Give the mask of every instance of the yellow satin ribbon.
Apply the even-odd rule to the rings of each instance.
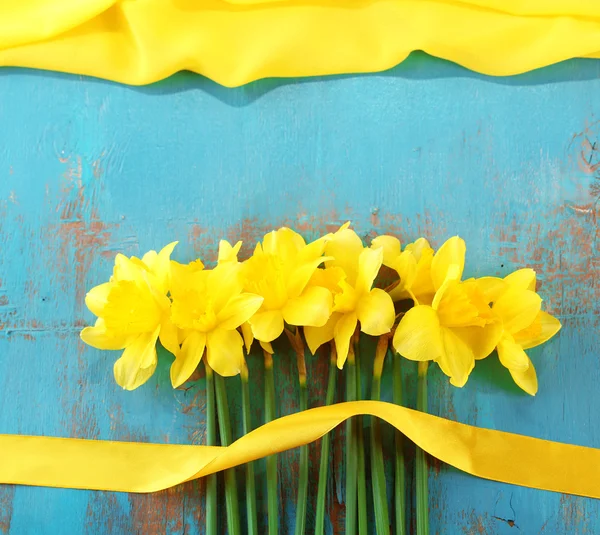
[[[600,498],[600,449],[577,446],[470,426],[388,403],[369,401],[358,401],[317,408],[277,419],[251,432],[227,447],[151,444],[11,435],[0,435],[0,483],[144,493],[162,490],[184,482],[315,441],[348,418],[357,415],[371,415],[379,417],[395,427],[429,454],[467,473],[484,478],[528,487],[596,498]]]
[[[0,65],[29,67],[89,75],[135,85],[155,82],[181,70],[195,71],[227,86],[237,86],[264,77],[292,77],[379,71],[393,67],[417,49],[489,75],[513,75],[575,57],[600,57],[600,2],[594,0],[429,0],[4,0],[0,4]]]

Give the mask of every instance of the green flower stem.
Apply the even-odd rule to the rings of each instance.
[[[267,485],[268,517],[268,535],[277,535],[278,531],[279,510],[278,509],[278,489],[277,454],[266,457]],[[265,424],[276,418],[275,392],[272,355],[264,350],[265,388]]]
[[[248,535],[258,535],[256,495],[255,482],[254,465],[251,461],[246,464],[246,495],[247,523]],[[248,369],[245,363],[244,364],[241,375],[243,420],[243,432],[245,436],[252,430],[250,410],[250,398],[248,374]]]
[[[364,447],[363,424],[363,419],[360,415],[357,419],[357,426],[355,429],[357,433],[357,453],[358,457],[357,486],[358,514],[358,529],[359,535],[368,535],[367,491],[366,482],[365,452]],[[356,377],[356,400],[362,399],[361,378],[361,373],[359,355],[358,336],[355,337],[355,355]]]
[[[428,470],[425,452],[421,449],[417,447],[416,454],[416,485],[417,535],[429,535],[428,487]],[[427,379],[428,361],[418,363],[417,407],[417,411],[427,412]]]
[[[328,433],[322,438],[317,498],[315,528],[315,535],[324,535],[324,525],[326,502],[330,441],[330,434]],[[332,341],[331,346],[331,357],[330,361],[328,383],[326,395],[326,405],[330,405],[334,402],[336,377],[337,371],[337,357],[334,343]]]
[[[228,531],[229,535],[240,535],[240,524],[237,485],[235,473],[235,469],[231,468],[224,471],[225,485],[225,495]],[[214,378],[216,390],[216,396],[219,425],[219,429],[222,446],[229,446],[232,442],[232,431],[230,422],[227,396],[224,378],[217,374],[215,374]]]
[[[206,433],[208,446],[217,446],[216,433],[216,413],[215,400],[214,379],[213,372],[207,362],[205,362],[206,376]],[[212,474],[206,477],[206,535],[217,535],[218,531],[217,520],[217,474]]]
[[[307,511],[309,454],[308,445],[303,445],[300,449],[299,478],[299,484],[297,502],[296,514],[295,535],[305,535],[305,530]],[[308,409],[306,377],[300,376],[300,403],[299,410],[303,411]]]
[[[388,505],[386,491],[385,469],[381,433],[381,424],[378,418],[372,416],[371,427],[371,466],[373,497],[376,531],[378,535],[390,535]],[[371,393],[371,399],[375,401],[379,401],[381,396],[381,379],[384,361],[388,346],[389,336],[381,336],[378,343],[374,362]]]
[[[395,465],[394,482],[395,486],[394,493],[395,527],[395,535],[406,535],[406,526],[405,505],[406,501],[405,490],[405,463],[403,447],[403,436],[399,431],[395,431]],[[403,405],[401,365],[401,354],[393,352],[390,348],[389,353],[393,358],[393,400],[394,404],[401,406]]]
[[[345,535],[356,535],[357,511],[357,472],[358,468],[357,457],[358,451],[356,426],[356,420],[353,418],[349,418],[346,424],[346,484],[345,493],[346,517],[345,522],[346,526]],[[353,350],[351,346],[346,363],[346,401],[356,401],[356,368]]]
[[[296,514],[295,535],[304,535],[305,531],[307,511],[308,487],[309,455],[308,445],[300,446],[299,476]],[[287,336],[296,354],[297,362],[299,386],[299,410],[304,411],[308,409],[307,374],[305,353],[306,351],[304,342],[299,328],[292,327],[285,330]]]

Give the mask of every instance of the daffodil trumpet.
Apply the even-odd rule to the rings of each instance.
[[[245,464],[246,470],[246,489],[247,529],[248,535],[258,535],[258,519],[256,499],[255,479],[254,466],[253,462],[249,462]],[[243,434],[245,435],[252,431],[250,405],[249,378],[247,362],[244,362],[240,373],[242,400],[242,414]]]
[[[416,475],[415,479],[416,485],[416,513],[417,535],[429,535],[429,518],[428,495],[428,468],[425,453],[421,448],[417,447],[416,452],[415,465]],[[416,409],[426,413],[428,409],[427,396],[427,381],[428,361],[418,362],[417,402]]]
[[[299,475],[295,529],[295,535],[305,535],[306,518],[307,514],[308,486],[309,454],[308,444],[300,447]],[[292,328],[284,330],[296,355],[298,372],[299,394],[299,410],[302,412],[308,410],[307,373],[305,351],[305,346],[300,333],[300,328]]]
[[[214,373],[206,360],[205,363],[206,389],[206,434],[208,446],[217,446],[216,433],[216,411],[215,402]],[[217,474],[212,474],[206,477],[206,535],[217,535],[218,531],[217,520]]]
[[[241,535],[238,496],[235,468],[230,468],[224,471],[225,487],[225,494],[226,510],[228,533],[231,535]],[[233,442],[225,380],[221,375],[215,373],[215,382],[219,430],[222,446],[228,446]]]
[[[322,438],[317,496],[315,523],[315,535],[324,535],[324,524],[327,492],[328,470],[330,450],[330,433],[328,433]],[[330,341],[330,362],[325,405],[332,405],[335,395],[335,388],[337,372],[337,357],[335,343]]]
[[[277,455],[266,456],[267,491],[268,513],[268,535],[277,535],[278,531],[279,512],[278,507],[278,476],[277,472],[278,466]],[[275,390],[273,364],[273,356],[267,350],[263,349],[264,360],[265,400],[265,423],[268,423],[276,418]]]
[[[403,434],[396,430],[394,432],[395,461],[394,466],[394,503],[395,525],[395,535],[406,535],[406,523],[405,506],[406,502],[405,481],[405,463],[403,445]],[[399,406],[403,406],[403,395],[401,361],[403,357],[388,347],[388,358],[393,359],[393,403]]]
[[[377,535],[389,535],[389,516],[386,489],[385,471],[381,433],[381,425],[379,419],[371,417],[370,437],[371,455],[371,473],[375,522]],[[381,335],[378,341],[373,366],[373,372],[371,388],[371,399],[374,401],[380,401],[381,395],[381,380],[384,362],[388,348],[389,340],[389,335]]]

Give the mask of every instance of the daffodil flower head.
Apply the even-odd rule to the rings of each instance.
[[[173,302],[171,315],[173,323],[183,331],[184,337],[181,349],[171,368],[171,380],[174,387],[181,385],[193,374],[205,352],[209,364],[214,371],[223,376],[231,376],[239,374],[244,364],[242,337],[237,329],[251,317],[260,307],[264,298],[260,296],[244,292],[241,275],[242,265],[230,259],[220,263],[213,269],[206,269],[194,271],[183,271],[180,275],[181,279],[174,285],[171,293]]]
[[[487,357],[494,349],[502,333],[502,326],[488,305],[484,291],[473,281],[460,282],[464,266],[464,242],[456,236],[447,241],[436,253],[431,264],[431,279],[435,292],[431,305],[420,304],[409,310],[398,324],[393,340],[395,350],[408,359],[418,361],[436,361],[444,373],[449,376],[453,385],[460,387],[464,386],[475,364],[475,360]]]
[[[242,242],[238,241],[233,247],[227,240],[221,240],[219,244],[218,261],[219,265],[227,263],[239,263],[238,259],[238,255],[241,248]],[[247,321],[240,326],[240,329],[246,350],[248,354],[254,341],[254,337],[250,323]],[[262,348],[269,353],[273,355],[274,351],[272,345],[268,342],[259,341]]]
[[[492,311],[501,320],[502,332],[496,348],[501,363],[508,369],[516,384],[530,395],[536,395],[538,388],[537,375],[533,364],[525,351],[546,342],[560,330],[561,324],[556,318],[541,310],[542,299],[536,292],[536,275],[533,269],[519,269],[503,279],[488,277],[476,281],[484,290],[488,299],[492,304]]]
[[[324,260],[323,252],[328,235],[308,244],[300,235],[288,228],[281,228],[266,235],[261,243],[257,244],[253,255],[243,263],[244,290],[263,297],[262,307],[249,320],[254,338],[262,342],[271,342],[282,334],[285,323],[295,326],[323,326],[331,315],[332,301],[331,292],[326,288],[308,284],[315,271]]]
[[[330,318],[323,326],[305,327],[304,331],[307,343],[313,355],[319,346],[331,340],[335,341],[338,367],[342,369],[348,357],[351,340],[359,324],[361,331],[376,337],[391,331],[395,318],[394,306],[391,297],[383,290],[372,287],[383,261],[384,252],[382,248],[373,249],[364,247],[361,238],[346,224],[327,241],[324,252],[328,259],[325,264],[326,268],[321,277],[335,283],[333,311]]]
[[[116,255],[114,269],[110,282],[102,284],[90,290],[86,296],[86,305],[98,318],[94,326],[84,328],[81,333],[81,339],[87,344],[100,349],[124,349],[122,356],[115,362],[114,369],[115,380],[124,389],[133,390],[146,382],[153,374],[157,364],[156,342],[158,338],[165,348],[175,355],[179,352],[177,330],[170,320],[170,301],[167,295],[171,282],[171,271],[170,256],[177,242],[175,242],[168,245],[159,252],[151,251],[147,253],[140,259],[135,257],[129,258],[121,254]]]
[[[384,252],[383,265],[396,271],[399,277],[399,281],[389,292],[394,301],[398,301],[410,299],[416,304],[431,304],[435,290],[431,277],[431,268],[434,252],[426,238],[420,238],[414,242],[407,244],[403,251],[401,251],[401,243],[395,236],[381,235],[372,240],[371,248],[382,248]]]

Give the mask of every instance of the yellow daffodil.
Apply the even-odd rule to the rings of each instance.
[[[409,244],[401,252],[401,243],[396,237],[384,235],[375,238],[372,242],[372,248],[382,248],[384,252],[383,264],[397,272],[399,276],[399,281],[389,292],[394,301],[409,299],[413,300],[414,304],[431,304],[435,293],[435,289],[431,274],[431,269],[434,252],[426,238],[420,238],[414,242]]]
[[[231,244],[225,240],[221,240],[219,245],[218,260],[218,264],[223,264],[228,262],[239,263],[238,256],[242,243],[241,241],[238,241],[235,246],[231,246]],[[254,337],[250,323],[246,320],[240,327],[241,332],[246,350],[248,354],[254,341]],[[274,352],[271,344],[268,342],[258,341],[263,349],[271,354]]]
[[[266,235],[261,243],[257,244],[254,253],[243,265],[244,286],[246,290],[264,298],[262,305],[256,314],[249,319],[253,336],[261,342],[271,342],[280,336],[284,329],[284,323],[296,326],[323,326],[331,315],[332,299],[331,292],[324,287],[308,285],[313,273],[324,260],[323,253],[327,237],[307,244],[301,236],[288,228],[282,228]]]
[[[535,395],[538,388],[536,371],[525,350],[535,347],[547,341],[560,330],[561,324],[556,318],[541,310],[542,298],[535,292],[536,284],[536,275],[533,269],[521,269],[502,279],[487,277],[477,281],[492,304],[492,310],[502,321],[502,332],[496,348],[500,361],[510,372],[516,384],[530,395]]]
[[[352,338],[359,322],[361,331],[374,336],[378,336],[390,332],[395,319],[395,314],[392,298],[383,290],[372,287],[383,261],[384,252],[382,248],[375,249],[365,248],[359,236],[346,224],[328,240],[324,251],[327,258],[326,269],[318,271],[313,279],[318,284],[322,284],[334,293],[333,311],[328,321],[322,326],[304,328],[306,341],[313,355],[319,346],[333,339],[336,346],[338,368],[342,368],[347,358]]]
[[[157,364],[156,342],[158,338],[165,348],[175,355],[179,352],[177,330],[170,320],[170,301],[167,295],[171,282],[170,256],[177,242],[168,245],[158,253],[151,251],[145,254],[141,259],[134,257],[128,258],[121,254],[116,255],[113,273],[110,282],[94,287],[86,296],[86,305],[98,318],[94,326],[84,328],[81,333],[81,338],[85,343],[100,349],[124,349],[122,356],[115,362],[114,369],[115,380],[124,389],[133,390],[147,381],[154,372]]]
[[[171,368],[171,380],[174,387],[179,386],[190,377],[198,365],[206,349],[206,357],[211,368],[223,376],[231,376],[239,374],[244,364],[243,347],[243,340],[237,329],[260,309],[263,300],[261,296],[243,292],[243,286],[241,274],[242,266],[237,261],[237,250],[229,251],[230,245],[222,241],[221,250],[229,250],[222,258],[214,269],[193,270],[183,270],[177,275],[181,278],[172,285],[172,322],[181,329],[185,337],[180,351]]]
[[[410,360],[421,361],[433,360],[438,363],[443,372],[450,377],[453,385],[460,387],[464,386],[475,364],[476,359],[484,358],[492,352],[497,344],[502,332],[502,326],[492,312],[481,288],[475,281],[460,282],[464,267],[465,245],[462,239],[455,237],[446,241],[431,260],[431,280],[435,293],[431,305],[419,304],[407,312],[398,325],[393,340],[393,344],[397,352]]]

